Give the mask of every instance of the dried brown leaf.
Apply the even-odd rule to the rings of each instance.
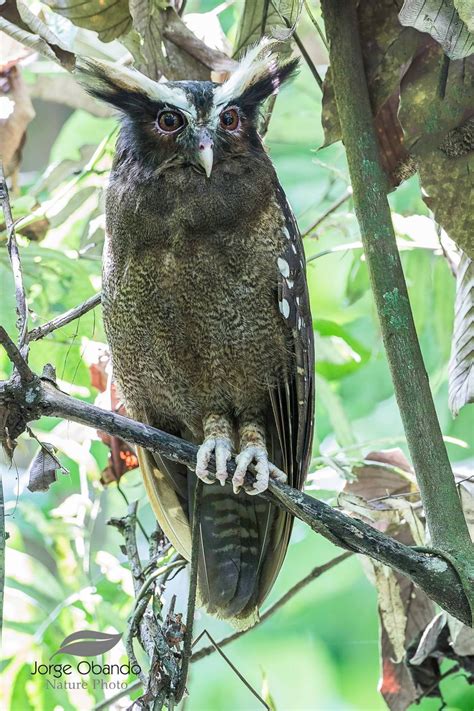
[[[22,148],[26,137],[26,129],[36,115],[20,70],[19,66],[13,66],[0,72],[1,104],[3,108],[0,114],[0,152],[7,177],[11,175],[20,165]]]
[[[366,455],[364,464],[353,468],[353,472],[358,478],[346,485],[345,491],[363,497],[366,501],[371,502],[382,497],[398,495],[415,491],[415,480],[412,468],[402,451],[398,448],[374,452],[370,452]]]
[[[33,459],[28,470],[29,482],[27,488],[32,492],[44,492],[48,490],[51,485],[56,481],[56,472],[61,471],[66,472],[58,460],[55,455],[53,446],[47,443],[41,443],[41,448]]]
[[[391,711],[404,711],[421,697],[423,690],[415,682],[405,662],[405,652],[419,637],[434,615],[434,603],[406,577],[385,566],[370,561],[370,566],[373,572],[369,575],[377,589],[381,636],[382,675],[379,689]],[[358,479],[347,484],[341,499],[350,510],[365,517],[369,521],[406,545],[420,544],[424,542],[424,526],[410,499],[419,498],[412,468],[400,448],[378,452],[370,452],[366,457],[363,465],[352,468]]]

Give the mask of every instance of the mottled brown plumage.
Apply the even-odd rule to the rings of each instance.
[[[204,488],[201,519],[200,596],[210,612],[248,624],[271,587],[283,561],[291,529],[290,517],[242,490],[243,477],[250,461],[259,471],[253,494],[266,488],[269,476],[285,470],[292,485],[301,487],[305,479],[311,443],[313,400],[313,345],[302,248],[292,214],[255,128],[259,105],[294,70],[294,64],[280,64],[267,45],[254,50],[227,84],[220,87],[205,81],[140,87],[140,75],[119,76],[104,64],[84,67],[93,78],[92,92],[118,107],[125,116],[106,197],[107,237],[104,255],[103,288],[104,321],[113,357],[114,372],[131,416],[200,444],[197,472],[207,482],[214,480],[206,470],[210,454],[216,454],[219,482]],[[147,492],[159,521],[176,548],[188,558],[194,476],[183,467],[141,451],[139,456]],[[238,453],[238,473],[232,485],[226,478],[225,462],[231,452]],[[167,122],[173,129],[183,123],[169,136]]]

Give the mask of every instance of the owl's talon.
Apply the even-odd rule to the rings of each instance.
[[[196,473],[197,477],[207,484],[213,484],[217,480],[224,486],[228,477],[227,466],[227,462],[231,457],[232,446],[230,440],[223,438],[207,438],[199,448],[196,461]],[[215,456],[216,466],[216,474],[209,472],[208,467],[210,460],[213,455]]]
[[[272,479],[280,483],[286,483],[287,481],[287,475],[281,470],[271,463],[269,463],[270,477]]]
[[[249,465],[253,463],[257,474],[255,481],[251,486],[245,488],[246,492],[251,495],[255,495],[263,492],[268,488],[269,478],[274,478],[279,481],[286,481],[286,475],[274,465],[268,461],[268,456],[267,452],[263,447],[255,446],[248,446],[239,453],[236,458],[236,462],[237,466],[232,480],[233,488],[235,494],[239,493],[245,482],[245,478]]]

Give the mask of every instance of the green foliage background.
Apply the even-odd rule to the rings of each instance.
[[[33,428],[41,440],[54,443],[69,474],[60,476],[47,494],[31,494],[27,489],[26,467],[37,447],[24,437],[19,443],[13,468],[3,464],[7,501],[8,554],[7,609],[3,671],[6,682],[5,708],[21,711],[92,709],[104,697],[101,689],[91,692],[46,689],[44,680],[30,674],[33,661],[46,663],[66,635],[83,628],[124,632],[133,603],[129,575],[116,531],[106,526],[107,518],[126,514],[126,500],[140,499],[140,521],[151,531],[153,521],[137,471],[127,474],[119,492],[114,484],[105,489],[99,483],[100,472],[107,463],[107,448],[87,429],[45,418]],[[361,248],[356,220],[349,200],[304,241],[308,258],[327,252],[307,265],[317,343],[318,397],[314,471],[321,467],[320,452],[335,454],[343,448],[356,463],[368,451],[397,445],[407,451],[381,342]],[[386,707],[377,691],[378,663],[376,596],[357,558],[352,558],[307,587],[266,623],[225,650],[257,691],[267,687],[278,711],[304,709],[340,711],[375,711]],[[98,119],[78,110],[68,117],[52,146],[49,165],[29,175],[13,205],[15,217],[46,215],[51,226],[41,242],[19,238],[32,319],[38,324],[76,305],[100,289],[100,241],[102,237],[103,189],[116,135],[114,119]],[[454,422],[447,408],[447,377],[455,284],[447,263],[432,240],[435,235],[415,177],[389,197],[395,214],[419,218],[395,222],[409,248],[402,254],[418,331],[450,456],[455,463],[466,459],[472,421],[464,410]],[[323,141],[320,125],[321,95],[306,66],[293,84],[285,88],[277,100],[266,144],[304,233],[347,188],[349,180],[341,144],[318,150]],[[98,393],[91,385],[88,364],[96,359],[99,345],[105,341],[98,309],[31,347],[31,366],[37,370],[50,361],[71,393],[93,402]],[[255,709],[256,701],[216,654],[191,669],[189,711]],[[297,523],[287,559],[269,602],[276,599],[314,566],[337,554],[338,550]],[[14,290],[5,248],[0,251],[1,322],[14,335]],[[457,675],[442,685],[450,710],[473,711],[474,695]],[[201,616],[196,623],[198,632],[205,626],[216,639],[227,631],[226,624]],[[32,153],[42,140],[33,121],[28,138]],[[105,656],[108,662],[126,658],[122,644]],[[225,29],[232,35],[234,16],[232,8],[224,14]],[[423,700],[421,711],[439,709],[440,700]],[[186,579],[175,584],[179,599],[184,604]],[[6,358],[0,353],[1,378],[10,371]],[[26,78],[34,82],[36,69],[29,69]],[[334,502],[334,491],[319,492]]]

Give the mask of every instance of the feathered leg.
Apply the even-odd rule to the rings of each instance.
[[[269,461],[266,442],[264,417],[260,413],[252,412],[246,412],[240,416],[239,421],[240,452],[236,458],[237,467],[232,480],[234,493],[238,493],[243,485],[247,470],[250,464],[254,464],[257,475],[252,488],[246,488],[247,493],[253,495],[260,493],[268,488],[269,477],[275,478],[280,481],[286,481],[286,474]]]
[[[232,453],[233,423],[228,415],[211,413],[203,419],[204,441],[200,447],[197,455],[196,470],[196,475],[207,484],[212,484],[215,480],[210,473],[207,468],[212,455],[215,455],[216,465],[216,477],[223,487],[228,477],[227,470],[227,462],[230,458]]]

